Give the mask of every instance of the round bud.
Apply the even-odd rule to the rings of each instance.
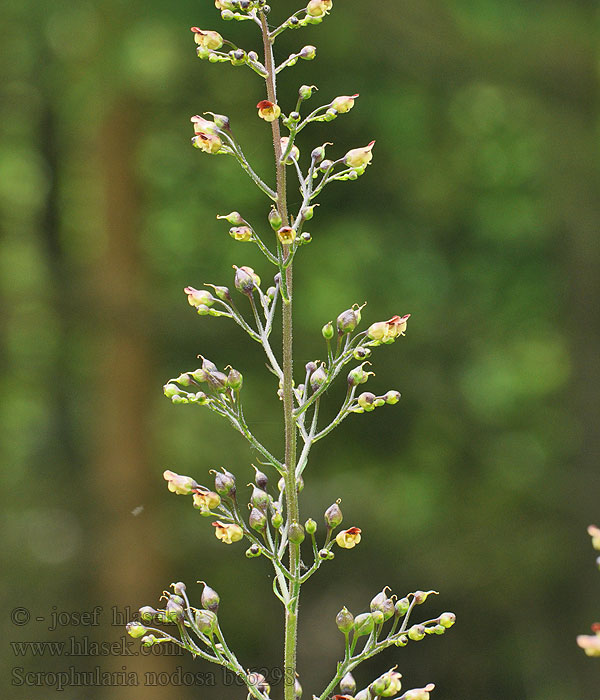
[[[319,170],[324,173],[334,166],[334,162],[328,159],[322,161],[319,167]]]
[[[418,624],[412,626],[408,631],[408,636],[410,640],[415,641],[421,641],[426,636],[425,627],[422,625]]]
[[[373,631],[374,627],[374,621],[373,617],[371,613],[364,613],[357,616],[354,621],[354,632],[357,637],[368,635]]]
[[[313,372],[310,377],[310,384],[313,391],[317,391],[327,380],[327,373],[322,364],[318,369]]]
[[[395,613],[400,617],[404,616],[408,610],[410,606],[410,602],[408,598],[405,597],[398,600],[395,605]]]
[[[305,528],[306,532],[310,535],[314,535],[316,533],[317,529],[317,523],[312,519],[308,519],[305,523]]]
[[[209,610],[197,610],[195,616],[195,623],[197,627],[202,634],[213,635],[217,627],[217,617],[215,613]]]
[[[149,622],[153,621],[154,617],[159,612],[150,606],[144,606],[139,609],[140,619],[145,622]]]
[[[272,208],[268,216],[268,220],[273,230],[276,231],[281,228],[282,224],[282,220],[281,216],[275,207]]]
[[[303,232],[300,236],[300,243],[305,244],[310,243],[312,240],[312,235],[308,232]]]
[[[316,47],[311,45],[307,45],[302,48],[300,52],[300,57],[305,60],[313,60],[316,56]]]
[[[295,544],[301,544],[305,538],[304,529],[300,523],[296,522],[292,522],[289,527],[288,534],[289,541]]]
[[[253,507],[257,508],[264,511],[268,507],[270,500],[269,495],[262,489],[257,486],[253,486],[253,491],[251,496],[250,501]]]
[[[353,627],[354,623],[354,617],[350,611],[344,606],[336,616],[336,625],[340,631],[346,634],[350,632]]]
[[[238,392],[241,388],[243,383],[243,376],[239,371],[232,368],[229,373],[227,377],[227,383],[230,388]]]
[[[283,517],[280,511],[276,510],[273,514],[271,518],[271,523],[273,527],[277,530],[280,528],[283,523]]]
[[[201,601],[202,607],[215,613],[218,611],[219,604],[220,598],[217,592],[206,584],[205,582],[201,581],[204,586],[201,596]]]
[[[325,523],[329,529],[333,529],[340,525],[343,520],[343,515],[339,505],[340,501],[336,501],[325,511],[324,515]]]
[[[299,89],[298,93],[301,100],[305,100],[309,99],[312,95],[313,90],[316,89],[314,86],[302,85]]]
[[[261,553],[261,549],[257,544],[253,544],[247,549],[245,553],[247,558],[254,558],[260,555]]]
[[[255,470],[255,482],[258,487],[263,490],[267,488],[268,482],[268,477],[254,465],[252,465]]]
[[[353,357],[357,360],[366,360],[371,356],[372,352],[370,348],[360,346],[355,349],[353,353]]]
[[[324,325],[322,329],[322,333],[323,337],[327,340],[331,340],[334,336],[334,328],[332,322],[328,322],[328,323]]]
[[[347,672],[345,676],[341,680],[339,685],[341,693],[347,695],[354,695],[356,688],[356,682],[354,678],[350,672]]]
[[[235,479],[233,474],[224,469],[221,472],[210,471],[215,474],[215,489],[220,495],[225,496],[234,497],[236,492]]]
[[[371,613],[374,623],[377,625],[382,625],[385,620],[384,614],[381,611],[377,610]]]
[[[249,524],[251,528],[257,531],[262,531],[265,529],[267,520],[265,513],[254,506],[251,510],[249,518]]]
[[[454,625],[456,619],[456,615],[451,612],[445,612],[440,616],[439,621],[440,625],[446,628],[449,628]]]

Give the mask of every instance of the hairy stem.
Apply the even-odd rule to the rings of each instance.
[[[299,511],[295,472],[297,427],[293,413],[293,358],[292,292],[293,270],[291,264],[284,269],[287,298],[283,300],[283,383],[282,387],[285,431],[285,491],[288,529],[291,522],[299,522]],[[298,609],[300,586],[300,558],[299,545],[289,541],[289,569],[292,577],[285,617],[284,669],[285,675],[284,700],[295,700],[294,687],[296,664]],[[287,209],[286,174],[285,165],[282,161],[281,140],[279,120],[274,120],[272,124],[272,129],[276,171],[277,195],[276,204],[284,226],[289,226],[289,217]],[[265,15],[261,12],[260,17],[265,57],[267,96],[269,101],[276,103],[276,78],[272,44]],[[287,246],[283,246],[283,262],[285,263],[290,254]]]

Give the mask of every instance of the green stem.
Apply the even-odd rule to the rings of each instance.
[[[284,473],[287,523],[299,522],[299,511],[295,472],[297,430],[293,410],[293,353],[292,294],[293,266],[289,265],[284,272],[287,299],[283,299],[283,399],[285,434],[285,469]],[[295,700],[294,683],[296,671],[298,612],[300,585],[300,546],[289,541],[289,568],[292,578],[289,590],[289,598],[285,614],[284,671],[286,681],[284,691],[284,700]],[[282,161],[280,125],[278,119],[271,123],[275,158],[277,191],[276,203],[284,227],[289,225],[287,205],[286,178],[285,165]],[[276,78],[272,44],[265,15],[259,11],[265,55],[267,97],[270,102],[277,103],[276,92]],[[283,260],[284,264],[290,254],[288,248],[284,245]]]

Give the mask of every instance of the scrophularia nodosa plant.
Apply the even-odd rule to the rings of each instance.
[[[591,625],[593,635],[579,635],[577,638],[577,643],[585,652],[589,656],[600,657],[600,622],[596,622]],[[592,545],[595,550],[600,551],[600,528],[594,525],[588,526],[588,532],[592,539]],[[600,569],[600,555],[597,559],[597,564]]]
[[[257,465],[246,514],[234,474],[227,469],[212,470],[214,489],[170,470],[163,472],[170,492],[190,498],[222,544],[240,546],[247,540],[246,558],[266,557],[274,567],[273,592],[283,605],[285,633],[283,659],[285,700],[296,700],[303,694],[296,660],[300,587],[334,558],[335,550],[353,550],[361,541],[361,529],[353,524],[345,530],[339,499],[325,511],[322,532],[313,518],[302,521],[298,502],[311,448],[350,416],[399,402],[400,394],[393,389],[379,396],[361,389],[372,373],[367,369],[373,349],[390,344],[405,335],[409,314],[398,314],[358,331],[363,307],[356,303],[322,328],[324,360],[305,363],[302,383],[294,384],[292,343],[293,265],[313,236],[303,228],[313,217],[320,193],[332,182],[358,179],[372,161],[374,141],[336,153],[329,142],[315,147],[303,159],[296,140],[314,122],[329,122],[351,111],[359,95],[341,95],[309,111],[305,106],[315,97],[316,86],[302,85],[291,111],[277,100],[277,76],[300,60],[312,60],[317,48],[308,44],[275,66],[273,44],[286,30],[304,28],[321,22],[332,10],[332,0],[312,0],[277,26],[270,24],[270,9],[263,0],[214,0],[223,20],[247,21],[257,26],[262,42],[261,54],[239,48],[215,31],[191,27],[199,57],[211,63],[225,62],[252,69],[266,84],[266,93],[255,109],[272,137],[275,167],[274,184],[260,178],[244,154],[228,116],[210,112],[192,117],[194,146],[209,155],[227,155],[237,162],[267,199],[265,225],[256,228],[235,211],[217,218],[227,220],[233,240],[256,245],[274,270],[273,282],[263,286],[259,275],[249,266],[235,267],[233,287],[209,284],[208,289],[184,288],[189,303],[199,315],[230,318],[264,349],[269,368],[276,380],[273,390],[283,405],[285,446],[283,455],[276,456],[249,428],[243,412],[243,376],[236,368],[220,367],[204,356],[200,367],[174,378],[164,386],[164,394],[175,404],[202,406],[227,420],[250,443]],[[387,587],[371,600],[368,610],[355,616],[343,606],[334,621],[343,636],[343,652],[331,680],[323,690],[310,689],[310,695],[319,700],[374,700],[381,697],[403,700],[428,700],[434,684],[401,692],[401,674],[393,667],[359,690],[351,672],[362,662],[391,646],[402,647],[431,635],[441,635],[454,623],[455,615],[449,612],[415,623],[412,612],[436,591],[416,591],[397,598]],[[203,581],[199,602],[191,603],[184,584],[179,582],[163,595],[164,608],[142,607],[139,618],[128,625],[129,634],[148,646],[169,642],[187,650],[194,656],[222,666],[238,675],[246,683],[249,699],[266,700],[271,697],[269,679],[244,667],[228,644],[218,621],[219,594]],[[335,418],[326,426],[319,422],[319,406],[331,384],[348,365],[346,393]],[[299,188],[301,203],[296,212],[288,210],[288,172]],[[282,340],[272,343],[271,334],[278,313],[282,315]]]

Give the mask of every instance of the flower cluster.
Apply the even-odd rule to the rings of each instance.
[[[589,656],[600,657],[600,623],[597,622],[591,625],[592,635],[578,635],[577,640],[578,646],[584,650],[585,654]],[[592,539],[592,545],[595,550],[600,551],[600,528],[591,524],[588,528],[588,533]],[[597,564],[600,569],[600,555],[597,559]]]

